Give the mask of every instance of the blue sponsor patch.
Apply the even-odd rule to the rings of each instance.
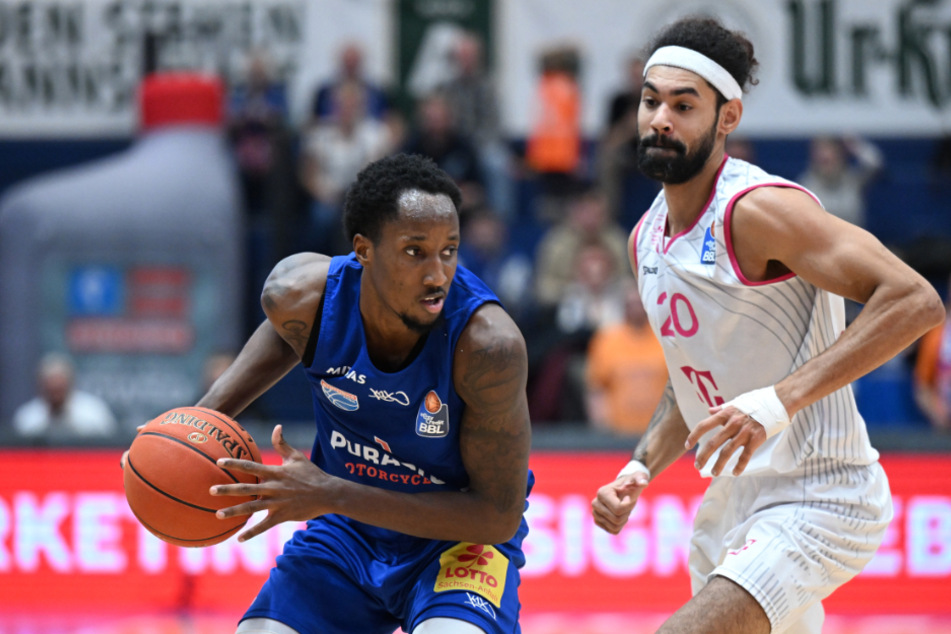
[[[360,408],[357,396],[342,390],[328,383],[324,380],[321,380],[321,386],[323,393],[331,403],[340,409],[347,411],[354,411]]]
[[[716,241],[712,233],[712,228],[708,227],[704,235],[703,244],[700,261],[704,264],[715,264],[716,256]]]

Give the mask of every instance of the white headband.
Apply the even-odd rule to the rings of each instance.
[[[656,65],[670,66],[687,70],[695,73],[701,76],[717,89],[727,100],[742,99],[742,89],[732,75],[716,62],[701,53],[684,47],[674,46],[665,46],[656,50],[647,61],[644,68],[645,78],[649,68]]]

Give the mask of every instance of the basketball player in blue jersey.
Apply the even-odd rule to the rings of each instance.
[[[297,364],[302,362],[311,386],[318,430],[310,458],[287,444],[278,425],[271,439],[284,464],[269,466],[229,459],[220,465],[259,476],[260,484],[214,486],[215,495],[257,495],[259,499],[219,511],[221,518],[267,510],[266,518],[239,536],[244,541],[284,521],[308,521],[287,543],[268,579],[237,628],[238,633],[304,634],[389,633],[400,627],[413,634],[517,633],[519,569],[525,562],[520,545],[528,529],[523,516],[531,480],[529,469],[530,426],[526,397],[527,354],[521,333],[486,286],[458,264],[460,190],[431,160],[401,153],[368,165],[359,175],[345,199],[344,223],[354,249],[350,255],[332,258],[312,253],[295,254],[276,265],[263,288],[262,303],[267,318],[199,404],[235,416]]]
[[[631,234],[629,252],[645,309],[664,350],[670,378],[660,403],[631,460],[612,481],[599,489],[591,507],[597,525],[614,535],[620,532],[649,481],[697,443],[696,467],[710,482],[695,519],[689,561],[694,596],[658,631],[708,633],[820,632],[824,617],[821,601],[863,569],[881,542],[893,513],[888,484],[848,385],[891,358],[943,319],[944,310],[935,289],[867,232],[824,211],[819,201],[803,187],[724,154],[725,139],[741,123],[743,93],[757,64],[750,41],[710,18],[686,18],[667,27],[651,44],[637,117],[640,168],[664,187]],[[860,315],[846,328],[843,296],[865,305]]]

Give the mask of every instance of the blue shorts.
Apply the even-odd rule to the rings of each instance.
[[[269,618],[282,622],[303,634],[390,634],[400,627],[407,633],[423,621],[437,616],[469,621],[491,634],[518,633],[520,567],[524,564],[521,542],[528,530],[524,518],[518,534],[507,544],[489,546],[417,538],[377,528],[332,514],[310,521],[287,542],[265,584],[243,618]]]

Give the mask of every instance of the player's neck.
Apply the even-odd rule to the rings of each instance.
[[[663,184],[664,192],[668,207],[667,228],[667,236],[674,236],[690,227],[701,213],[705,210],[716,182],[719,171],[724,159],[722,150],[713,152],[701,171],[687,182],[675,185],[669,184]]]
[[[410,328],[392,311],[374,302],[365,302],[361,299],[361,312],[368,354],[376,367],[385,372],[395,372],[409,364],[418,353],[420,344],[425,338],[425,334]]]

